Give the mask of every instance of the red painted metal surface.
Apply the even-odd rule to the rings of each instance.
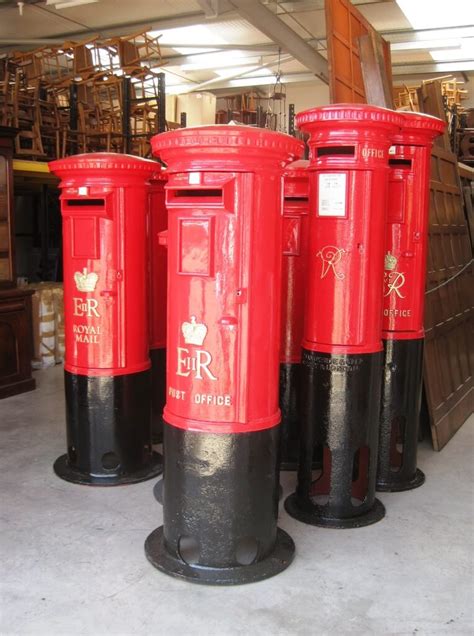
[[[280,329],[282,177],[284,165],[302,155],[303,143],[281,133],[238,126],[211,126],[183,129],[158,135],[152,139],[153,152],[167,163],[168,251],[167,396],[164,418],[167,423],[188,430],[232,433],[256,431],[277,425],[279,421],[278,390]]]
[[[402,131],[395,138],[390,154],[389,199],[386,238],[383,321],[383,339],[406,339],[421,338],[425,335],[423,327],[429,209],[429,186],[431,163],[431,151],[433,140],[444,132],[446,123],[428,115],[404,112]]]
[[[383,265],[388,177],[388,153],[393,137],[399,130],[402,119],[400,114],[383,108],[364,105],[336,104],[299,113],[296,118],[298,128],[310,134],[310,237],[309,278],[304,343],[305,349],[331,354],[370,353],[382,350]]]
[[[111,153],[97,153],[73,156],[49,163],[50,170],[61,178],[61,208],[63,224],[64,296],[65,331],[65,369],[71,373],[83,375],[110,376],[139,372],[149,368],[147,246],[146,223],[148,200],[148,180],[160,167],[154,162],[130,156]]]
[[[284,174],[284,194],[282,244],[283,251],[282,272],[282,307],[280,363],[297,363],[301,361],[301,348],[304,332],[304,318],[308,263],[309,229],[309,210],[308,205],[309,189],[308,168],[309,160],[299,160],[288,165]]]
[[[165,201],[166,172],[156,172],[150,183],[149,200],[150,215],[149,220],[149,251],[150,255],[149,264],[150,286],[150,349],[166,348],[166,317],[167,295],[167,249],[158,235],[167,229],[168,217]]]

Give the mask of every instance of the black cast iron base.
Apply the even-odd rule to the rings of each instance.
[[[57,476],[69,482],[82,485],[95,486],[117,486],[137,483],[151,479],[161,474],[163,467],[162,456],[154,451],[150,460],[145,467],[129,475],[94,475],[82,473],[69,464],[67,453],[61,456],[54,462],[53,469]]]
[[[166,400],[166,348],[157,348],[155,349],[150,349],[151,371],[151,391],[152,413],[152,438],[153,444],[158,444],[162,443],[163,437],[163,411]]]
[[[74,483],[98,486],[110,486],[134,483],[158,476],[162,471],[162,459],[160,455],[152,451],[151,430],[150,371],[118,376],[86,376],[65,372],[66,416],[68,451],[66,456],[61,456],[54,464],[55,473],[61,478]]]
[[[164,482],[164,478],[158,480],[155,485],[153,489],[153,494],[156,501],[161,505],[163,505],[163,498]],[[280,483],[278,493],[279,501],[283,498],[283,488]]]
[[[415,489],[421,486],[425,483],[426,479],[425,475],[420,469],[416,469],[415,476],[410,480],[404,482],[396,483],[390,483],[386,484],[382,482],[378,482],[375,489],[379,492],[401,492],[410,490]]]
[[[298,467],[298,459],[300,448],[300,438],[302,411],[302,365],[299,363],[280,363],[279,388],[279,404],[282,417],[280,427],[280,471],[296,471]],[[315,457],[313,460],[313,468],[319,468],[321,465],[321,457]]]
[[[384,517],[385,509],[375,496],[381,379],[383,352],[364,354],[331,354],[302,350],[302,377],[304,394],[300,452],[296,492],[285,501],[285,508],[290,515],[308,524],[334,528],[355,528],[374,523]],[[313,462],[319,451],[322,457],[321,469],[314,471]]]
[[[161,505],[163,505],[163,501],[164,481],[162,477],[160,480],[158,480],[153,488],[153,494],[156,501]]]
[[[341,529],[349,529],[367,526],[375,523],[381,520],[385,515],[385,506],[376,498],[372,508],[363,514],[346,518],[331,517],[321,509],[316,509],[312,506],[300,501],[295,492],[285,500],[284,506],[289,515],[298,520],[307,524],[326,528]]]
[[[246,433],[219,433],[187,431],[164,423],[164,484],[162,488],[164,525],[147,538],[146,549],[148,558],[158,568],[174,576],[201,583],[227,585],[247,583],[270,577],[285,569],[291,562],[294,551],[293,541],[277,528],[278,504],[278,427]]]
[[[299,445],[300,441],[301,415],[300,411],[301,407],[301,364],[297,363],[280,363],[279,384],[279,404],[281,412],[280,437],[280,470],[296,470],[298,461]]]
[[[385,355],[383,374],[382,396],[376,490],[393,492],[409,490],[421,486],[425,480],[423,473],[417,469],[417,451],[422,389],[423,353],[424,339],[402,340],[391,340],[384,341]]]
[[[293,540],[286,532],[278,528],[274,549],[267,557],[257,562],[247,565],[240,565],[228,567],[213,567],[197,565],[189,565],[177,556],[172,555],[165,547],[163,532],[163,527],[159,527],[148,536],[145,543],[145,554],[152,565],[161,571],[171,576],[196,583],[208,585],[233,585],[253,583],[275,576],[287,568],[291,563],[294,557],[295,547]]]

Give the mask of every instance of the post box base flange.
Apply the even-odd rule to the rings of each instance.
[[[97,486],[118,486],[142,482],[158,476],[162,473],[163,467],[162,456],[158,453],[152,452],[150,461],[142,468],[131,474],[107,476],[100,476],[83,473],[79,471],[69,464],[67,454],[60,456],[55,462],[53,466],[54,471],[57,476],[66,481],[80,485]]]
[[[380,481],[377,482],[376,489],[379,492],[401,492],[410,490],[415,489],[423,485],[426,479],[424,474],[421,470],[417,468],[414,476],[411,480],[400,483],[395,483],[391,482],[386,484]]]
[[[151,389],[152,411],[152,440],[153,444],[158,444],[162,443],[163,437],[163,411],[166,400],[166,348],[162,347],[158,348],[150,349],[151,371]]]
[[[385,352],[382,392],[376,490],[382,492],[395,492],[409,490],[421,486],[425,481],[423,473],[417,469],[417,453],[422,384],[424,338],[419,339],[388,339],[383,341]]]
[[[371,509],[361,515],[347,518],[342,518],[332,517],[326,514],[322,509],[312,505],[310,502],[301,502],[296,494],[295,492],[285,500],[284,507],[290,516],[306,524],[320,527],[338,529],[349,529],[367,526],[375,523],[381,520],[385,515],[385,506],[376,498]]]
[[[236,585],[257,582],[274,576],[286,569],[292,562],[295,550],[294,542],[286,532],[278,527],[274,550],[264,559],[252,564],[223,568],[211,567],[199,565],[190,565],[168,551],[164,543],[163,527],[159,527],[148,536],[145,543],[145,554],[152,565],[168,575],[195,583],[207,585]]]

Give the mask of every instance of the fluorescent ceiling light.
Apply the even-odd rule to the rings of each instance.
[[[46,6],[53,6],[57,9],[64,9],[73,7],[83,5],[94,3],[96,3],[100,0],[46,0]]]
[[[430,51],[431,56],[435,61],[444,62],[460,60],[474,60],[474,38],[465,38],[460,41],[460,46],[455,48],[441,51]]]
[[[251,65],[249,66],[234,67],[231,69],[216,69],[216,74],[223,79],[230,77],[236,77],[237,75],[249,73],[259,68],[255,65]]]
[[[193,57],[193,62],[187,63],[180,66],[183,71],[202,70],[209,69],[213,70],[217,68],[224,68],[246,64],[254,65],[260,63],[260,57],[247,57],[243,51],[223,51],[219,52],[208,53],[201,55],[197,55]]]
[[[465,26],[472,14],[473,6],[473,0],[430,0],[395,0],[415,30],[416,29],[423,29],[460,26]]]
[[[392,43],[390,47],[392,51],[419,50],[430,50],[456,48],[460,46],[460,38],[452,38],[450,39],[421,40],[406,42]]]
[[[159,42],[161,47],[166,47],[167,44],[172,43],[181,42],[198,45],[208,45],[210,50],[220,44],[228,44],[226,40],[219,36],[217,29],[204,25],[194,25],[192,26],[175,28],[164,30],[158,30],[149,32],[150,37],[155,37],[160,36]],[[200,53],[204,52],[202,48],[193,49],[193,48],[182,48],[184,49],[176,48],[178,52],[183,54]]]

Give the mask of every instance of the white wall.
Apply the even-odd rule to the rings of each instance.
[[[207,92],[201,93],[190,93],[177,96],[176,111],[176,121],[180,122],[180,114],[185,111],[187,115],[187,127],[194,126],[215,124],[216,102],[216,98],[214,94]]]
[[[292,102],[295,106],[295,113],[317,106],[323,106],[329,104],[329,86],[315,80],[314,82],[296,83],[286,85],[286,104],[287,108]]]

